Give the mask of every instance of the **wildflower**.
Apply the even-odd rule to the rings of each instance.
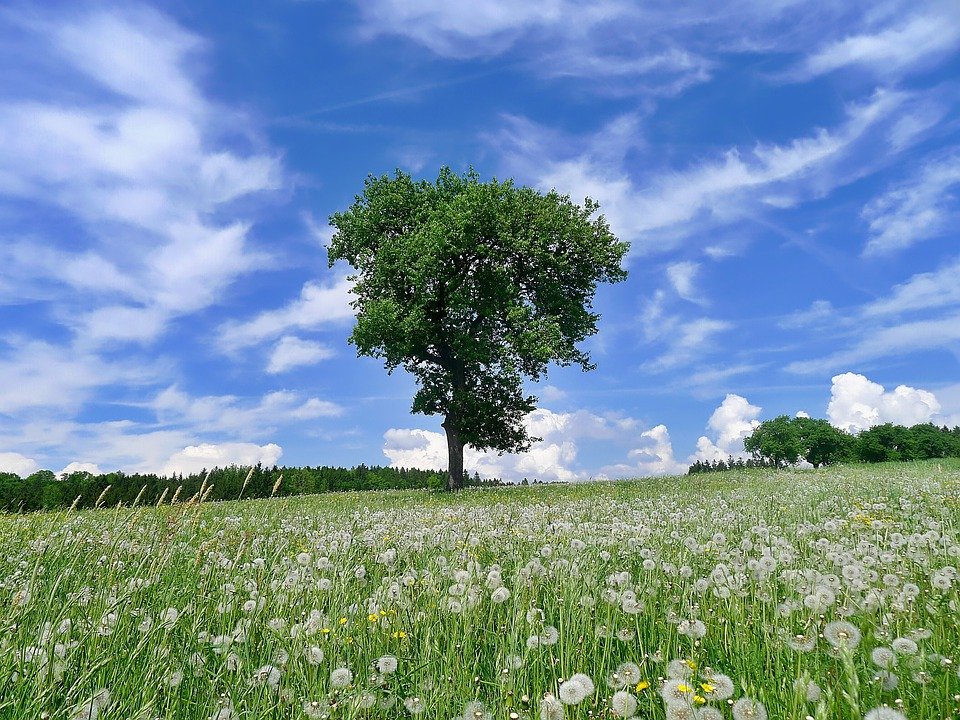
[[[256,686],[267,686],[274,688],[278,686],[281,676],[281,671],[276,667],[270,664],[259,667],[253,674],[250,681],[251,685]]]
[[[880,706],[869,711],[864,715],[864,720],[908,720],[902,712],[886,706]]]
[[[684,680],[676,678],[671,678],[664,683],[659,693],[667,705],[680,703],[685,704],[690,701],[692,694],[692,687],[686,684]]]
[[[390,655],[384,655],[378,659],[376,664],[379,672],[383,674],[389,674],[396,671],[398,664],[397,657]]]
[[[705,636],[706,632],[706,626],[701,620],[682,620],[678,626],[678,632],[679,634],[688,636],[694,639],[699,639]]]
[[[574,705],[580,703],[595,691],[595,687],[593,681],[585,674],[579,673],[572,676],[571,678],[560,684],[558,691],[559,698],[562,703],[569,705]]]
[[[164,679],[163,683],[166,687],[175,688],[179,686],[183,679],[183,672],[179,670],[174,670]]]
[[[767,720],[768,715],[763,704],[756,700],[747,697],[743,697],[736,701],[732,708],[732,712],[734,720]]]
[[[871,653],[871,659],[875,665],[881,668],[888,669],[895,665],[897,660],[896,653],[890,648],[884,647],[876,647]]]
[[[493,720],[493,716],[488,712],[487,712],[483,703],[477,700],[474,700],[467,703],[461,716],[462,720]]]
[[[792,649],[799,652],[810,652],[815,648],[817,641],[817,636],[811,632],[809,633],[801,633],[791,636],[787,641],[788,646]]]
[[[341,667],[333,670],[330,676],[330,685],[335,688],[342,688],[350,685],[353,680],[353,673],[347,668]]]
[[[220,707],[210,716],[209,720],[233,720],[234,716],[232,703],[229,699],[221,699]]]
[[[705,696],[712,700],[726,700],[732,696],[735,688],[734,683],[730,677],[722,673],[712,672],[704,675],[705,682],[701,683],[700,688]]]
[[[696,720],[724,720],[722,712],[715,707],[710,706],[706,706],[699,709],[696,715]]]
[[[910,638],[900,637],[892,641],[891,646],[899,655],[913,655],[917,653],[919,648],[916,642]]]
[[[802,678],[799,678],[794,681],[794,687],[798,692],[802,694],[807,702],[814,703],[820,700],[822,693],[820,686],[814,681]]]
[[[315,666],[320,664],[324,658],[324,652],[320,647],[314,646],[310,646],[305,649],[304,653],[307,663]]]
[[[638,704],[637,699],[626,691],[620,690],[613,695],[610,701],[611,713],[618,717],[628,717],[634,715],[637,709]]]
[[[541,720],[564,720],[565,712],[563,703],[550,693],[546,693],[540,703],[540,716]]]
[[[405,698],[403,705],[410,714],[419,714],[425,711],[426,706],[422,699],[415,696]]]
[[[846,621],[835,621],[829,623],[824,627],[823,632],[824,637],[834,648],[846,648],[852,650],[856,648],[860,641],[861,637],[859,629],[852,624]]]
[[[318,700],[308,701],[305,700],[302,704],[303,711],[308,718],[323,718],[329,715],[330,708],[329,704],[324,701],[316,701]]]
[[[495,589],[491,596],[491,601],[497,604],[501,604],[505,602],[510,596],[510,592],[505,586],[500,586]]]
[[[97,720],[101,715],[101,713],[106,713],[111,704],[111,693],[106,689],[100,689],[90,698],[75,708],[71,716],[71,720]]]

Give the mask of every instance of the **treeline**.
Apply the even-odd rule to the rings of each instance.
[[[117,472],[96,475],[82,471],[58,476],[50,470],[41,470],[24,478],[12,473],[0,473],[0,511],[18,512],[127,505],[136,505],[259,498],[345,491],[396,489],[441,489],[444,485],[445,473],[408,468],[396,468],[360,465],[353,468],[323,466],[296,468],[274,466],[266,469],[259,464],[253,468],[233,466],[187,475],[160,476],[155,474],[128,474]],[[465,486],[488,486],[503,484],[498,480],[483,480],[476,474],[472,477],[464,473]]]
[[[833,426],[827,420],[783,415],[761,423],[744,441],[745,449],[755,461],[763,461],[775,467],[785,467],[803,460],[816,467],[839,463],[867,463],[960,457],[960,426],[951,429],[927,423],[909,427],[890,423],[875,426],[853,435]]]
[[[763,458],[735,458],[730,456],[725,460],[722,459],[709,461],[703,460],[698,460],[689,466],[687,474],[693,474],[715,472],[751,468],[757,468],[774,467],[773,463]]]

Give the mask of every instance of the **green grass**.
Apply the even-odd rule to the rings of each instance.
[[[468,718],[540,718],[542,699],[576,672],[591,676],[596,691],[565,710],[565,718],[611,718],[609,677],[625,661],[639,665],[639,683],[628,686],[642,718],[695,717],[694,710],[712,706],[731,719],[733,702],[745,696],[761,702],[772,719],[858,719],[886,704],[914,720],[949,717],[959,711],[960,462],[926,463],[848,467],[812,472],[751,471],[627,482],[467,491],[455,497],[421,492],[371,492],[223,503],[0,517],[0,718],[212,718],[406,717],[405,702],[423,706],[422,718],[462,717],[470,700]],[[837,650],[821,635],[826,624],[840,619],[852,623],[863,637],[855,648]],[[872,650],[891,647],[897,638],[915,639],[918,650],[900,641],[884,689]],[[730,699],[715,699],[703,687],[713,672],[728,675],[736,687]],[[687,702],[667,706],[657,690],[672,678]],[[818,683],[821,699],[811,703],[793,686],[801,677]],[[706,634],[699,639],[680,633],[682,620],[702,620]],[[354,676],[347,687],[331,688],[331,670],[344,667]],[[383,675],[373,667],[384,654],[397,657],[397,671]],[[813,650],[797,651],[787,642],[799,634],[815,639]],[[494,603],[497,567],[510,596]],[[324,659],[312,665],[305,652],[320,647]],[[176,622],[161,622],[166,608],[178,610]]]

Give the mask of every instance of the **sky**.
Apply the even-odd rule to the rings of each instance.
[[[0,471],[187,472],[230,464],[446,466],[440,418],[410,414],[414,380],[353,352],[349,266],[328,266],[329,215],[350,205],[367,175],[403,171],[432,180],[443,165],[598,202],[613,231],[630,245],[627,282],[598,289],[599,333],[585,342],[597,369],[555,368],[531,390],[541,401],[526,423],[539,442],[523,456],[467,453],[467,470],[508,479],[580,480],[683,472],[691,461],[742,453],[742,439],[762,419],[807,412],[853,432],[881,422],[960,424],[960,5],[954,1],[733,0],[729,3],[613,0],[327,1],[14,2],[0,11]]]

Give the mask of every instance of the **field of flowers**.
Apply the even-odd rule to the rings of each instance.
[[[0,517],[0,718],[90,720],[437,717],[446,720],[601,718],[781,720],[927,720],[960,716],[960,464],[934,462],[796,472],[758,471],[618,483],[467,491],[455,497],[419,492],[365,493]]]

